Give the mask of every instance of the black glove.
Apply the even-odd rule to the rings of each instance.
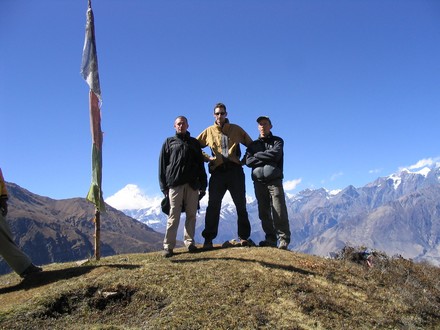
[[[5,198],[0,198],[0,206],[1,214],[4,216],[6,216],[8,212],[8,210],[7,199]]]
[[[206,194],[206,192],[204,191],[200,191],[199,194],[198,200],[200,201]]]

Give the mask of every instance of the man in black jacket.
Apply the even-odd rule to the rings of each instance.
[[[276,247],[278,242],[278,248],[283,249],[287,249],[290,242],[290,229],[283,185],[283,150],[284,142],[282,138],[272,135],[271,130],[272,126],[270,118],[265,116],[260,116],[257,120],[260,134],[258,139],[252,142],[252,144],[247,148],[245,156],[246,165],[252,169],[252,177],[254,184],[255,194],[257,199],[259,215],[265,235],[265,239],[258,244],[261,246],[267,246]]]
[[[174,126],[176,132],[175,136],[167,138],[163,144],[160,155],[159,162],[159,179],[160,189],[169,200],[170,206],[164,240],[164,257],[171,257],[176,243],[176,237],[182,211],[184,207],[186,214],[184,233],[184,242],[189,252],[195,252],[197,248],[194,240],[197,208],[199,200],[205,195],[207,184],[207,177],[204,165],[204,160],[200,144],[195,138],[191,137],[187,130],[189,126],[187,118],[183,116],[179,116],[175,119]]]

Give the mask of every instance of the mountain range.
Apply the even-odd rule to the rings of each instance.
[[[347,245],[359,246],[418,261],[426,261],[438,266],[440,265],[440,169],[438,165],[423,168],[417,172],[412,172],[406,169],[386,177],[381,177],[362,187],[349,186],[342,190],[331,192],[325,189],[306,189],[295,195],[286,195],[286,199],[292,235],[290,250],[327,257]],[[145,202],[146,207],[126,209],[120,210],[157,231],[163,233],[166,226],[166,216],[160,212],[160,200],[152,201],[150,197],[149,203]],[[222,204],[219,234],[214,243],[221,243],[236,237],[236,216],[235,207],[229,198]],[[252,227],[251,239],[258,243],[264,236],[258,216],[256,200],[249,199],[247,207]],[[197,243],[204,243],[201,235],[204,225],[207,197],[202,200],[197,222],[196,239]],[[138,202],[141,194],[136,186],[130,185],[118,192],[119,199],[130,200],[130,194],[135,194]],[[105,200],[111,204],[112,198]],[[180,227],[179,236],[184,231]]]
[[[306,189],[294,195],[285,195],[292,234],[290,250],[321,256],[330,256],[347,245],[380,251],[386,254],[440,265],[440,166],[436,165],[416,172],[404,170],[386,177],[381,177],[362,187],[349,186],[342,190],[331,192],[325,189]],[[7,187],[10,193],[8,220],[16,242],[31,258],[38,265],[79,260],[89,258],[94,255],[94,206],[83,198],[57,200],[35,194],[9,181]],[[107,212],[101,216],[101,257],[124,253],[139,253],[161,250],[167,217],[160,210],[160,198],[143,197],[136,185],[129,185],[107,200]],[[237,237],[235,206],[227,194],[222,205],[219,234],[214,243],[218,244]],[[251,239],[257,243],[264,238],[258,214],[256,200],[248,198],[248,212],[252,227]],[[203,243],[202,233],[208,196],[201,200],[196,229],[196,243]],[[129,200],[135,194],[134,208],[118,210],[111,206],[116,201]],[[11,270],[2,259],[0,265],[0,275]],[[183,215],[177,240],[182,240],[182,233]]]

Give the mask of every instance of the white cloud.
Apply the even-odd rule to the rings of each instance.
[[[368,173],[371,174],[377,174],[381,172],[383,170],[381,169],[371,169],[373,170],[369,170]]]
[[[330,181],[334,181],[339,177],[343,176],[344,173],[341,171],[337,173],[335,173],[330,177]]]
[[[293,190],[297,187],[297,185],[301,183],[302,179],[300,178],[298,179],[291,180],[287,181],[284,181],[283,188],[284,186],[284,190],[288,191]]]
[[[344,175],[345,174],[341,171],[336,173],[335,173],[330,176],[329,180],[330,182],[334,181],[340,177]],[[320,182],[322,186],[326,185],[327,181],[327,180],[324,179],[320,181]]]
[[[436,162],[435,159],[430,158],[426,158],[426,159],[419,160],[417,163],[412,165],[407,168],[411,170],[413,169],[417,169],[428,166],[429,167],[433,165]]]
[[[422,169],[425,167],[429,167],[438,166],[440,161],[440,157],[435,157],[433,158],[427,158],[419,160],[419,161],[412,165],[405,167],[401,167],[399,168],[399,172],[407,170],[408,171]]]

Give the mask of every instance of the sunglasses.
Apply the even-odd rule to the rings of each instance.
[[[218,113],[214,113],[214,115],[218,116],[222,116],[225,115],[225,112],[216,112]]]

